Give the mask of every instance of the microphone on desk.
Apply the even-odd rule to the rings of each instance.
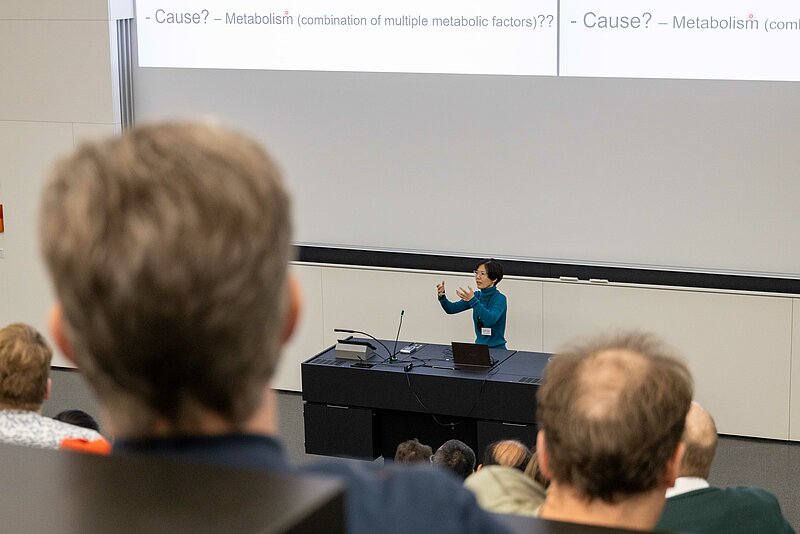
[[[393,351],[390,357],[389,362],[393,362],[397,360],[397,345],[399,338],[403,320],[404,310],[401,309],[400,320],[396,337],[394,344]]]
[[[393,356],[386,345],[382,342],[370,334],[362,331],[354,330],[350,329],[334,328],[334,332],[339,332],[351,334],[359,334],[364,335],[374,340],[382,346],[386,351],[389,356],[390,362]]]

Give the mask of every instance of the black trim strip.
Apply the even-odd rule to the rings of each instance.
[[[696,288],[766,292],[790,294],[800,294],[800,280],[794,279],[686,272],[676,271],[536,262],[503,259],[502,263],[506,275],[543,278],[575,277],[581,280],[598,279],[612,282]],[[476,258],[425,254],[306,246],[296,246],[296,257],[299,262],[336,264],[436,271],[471,272],[475,266]]]

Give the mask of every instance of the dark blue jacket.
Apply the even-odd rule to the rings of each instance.
[[[380,466],[373,463],[340,462],[328,461],[301,468],[293,468],[285,458],[281,444],[269,436],[242,434],[229,434],[221,436],[124,440],[114,443],[113,454],[131,453],[156,455],[203,463],[265,470],[285,474],[304,474],[336,477],[346,485],[348,532],[355,534],[436,532],[441,533],[504,533],[508,530],[480,508],[472,494],[453,475],[432,466],[413,467],[394,465]]]

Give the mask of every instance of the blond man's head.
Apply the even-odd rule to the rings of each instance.
[[[286,310],[286,282],[291,232],[289,199],[278,170],[270,157],[249,137],[215,125],[191,123],[165,123],[134,128],[118,138],[84,145],[56,165],[44,190],[40,213],[40,235],[43,252],[63,313],[65,331],[73,356],[122,434],[147,434],[158,419],[179,434],[194,431],[203,415],[210,412],[233,425],[241,424],[255,411],[277,363]]]
[[[0,329],[0,406],[12,409],[38,411],[47,397],[50,366],[52,358],[52,351],[42,335],[34,328],[26,324],[16,323]]]
[[[680,470],[680,476],[687,477],[697,477],[706,479],[709,477],[718,442],[717,430],[712,416],[698,402],[693,402],[686,418],[686,424],[682,440],[685,446],[685,450]]]

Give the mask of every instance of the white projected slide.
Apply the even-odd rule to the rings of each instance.
[[[268,2],[257,0],[230,0],[218,3],[172,0],[139,0],[136,5],[140,66],[206,68],[483,74],[555,75],[557,54],[556,0],[523,0],[488,2],[484,0],[377,2],[358,0],[325,1],[315,0]]]
[[[407,1],[400,3],[342,0],[333,3],[322,0],[267,2],[259,0],[235,0],[206,4],[192,0],[137,0],[137,20],[140,67],[154,67],[481,74],[605,77],[758,80],[800,80],[800,65],[792,51],[800,50],[800,3],[795,0],[619,0],[600,2],[592,0],[510,0],[490,2],[473,0]]]
[[[757,80],[800,80],[800,64],[791,50],[800,50],[800,3],[793,1],[716,0],[712,1],[684,0],[655,1],[619,0],[611,2],[600,2],[589,0],[561,1],[560,22],[561,43],[560,52],[560,74],[568,76],[603,77]]]

